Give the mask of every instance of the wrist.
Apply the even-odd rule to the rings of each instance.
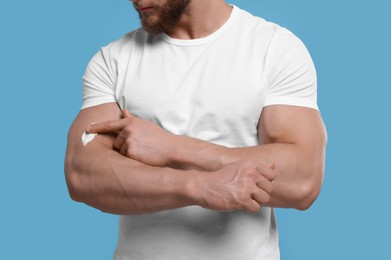
[[[219,152],[219,154],[218,161],[220,166],[219,169],[227,165],[237,161],[237,159],[233,159],[232,154],[233,148],[223,147],[222,147]]]
[[[166,166],[184,170],[189,170],[193,169],[209,171],[217,170],[223,167],[223,166],[232,162],[230,154],[231,148],[190,137],[183,135],[172,135],[172,139],[169,141],[170,145],[166,152],[167,163]]]
[[[183,160],[183,154],[186,153],[185,149],[187,149],[186,145],[181,144],[185,141],[183,140],[183,136],[179,135],[173,135],[173,137],[171,141],[171,145],[170,149],[168,149],[167,157],[168,161],[168,166],[171,167],[176,168],[183,169],[181,163]]]
[[[170,163],[178,168],[187,170],[191,169],[195,169],[209,171],[217,170],[229,163],[224,162],[229,160],[227,156],[230,149],[224,146],[219,145],[211,143],[201,140],[185,136],[175,136],[177,137],[171,150],[170,155]]]
[[[198,146],[196,142],[198,140],[182,135],[177,135],[174,139],[168,156],[169,160],[171,166],[185,170],[198,169],[196,161],[198,161],[200,155],[198,154],[200,151]]]
[[[189,201],[190,205],[194,205],[201,206],[203,205],[202,196],[202,192],[203,180],[202,176],[206,173],[200,171],[194,170],[190,170],[185,173],[187,176],[186,181],[182,188],[182,195]]]

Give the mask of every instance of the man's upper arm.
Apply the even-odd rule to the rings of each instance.
[[[80,111],[69,130],[65,164],[65,172],[68,182],[70,176],[82,165],[83,165],[90,161],[97,153],[101,153],[104,149],[108,150],[112,150],[113,148],[114,137],[112,135],[100,134],[95,137],[91,142],[84,146],[81,140],[82,135],[89,123],[100,122],[110,120],[119,119],[121,115],[121,111],[116,102],[104,104],[87,108]]]
[[[287,143],[303,145],[309,148],[317,150],[324,148],[326,141],[326,133],[324,125],[320,115],[319,111],[311,108],[285,105],[272,105],[264,108],[260,119],[259,128],[259,137],[261,144],[274,143]]]
[[[274,193],[270,202],[272,206],[295,208],[302,210],[308,209],[318,196],[323,182],[325,159],[326,132],[319,111],[315,109],[305,107],[282,105],[273,105],[265,107],[262,113],[259,125],[259,138],[262,145],[270,148],[268,158],[271,162],[275,163],[277,176],[274,185]]]
[[[69,130],[68,137],[68,147],[71,145],[78,149],[83,147],[81,140],[82,135],[84,131],[90,123],[96,123],[111,120],[119,119],[121,116],[121,111],[117,103],[108,103],[83,109],[78,114]],[[114,139],[107,135],[98,135],[91,144],[98,142],[107,145],[113,145],[109,143]],[[87,146],[91,145],[89,143]]]

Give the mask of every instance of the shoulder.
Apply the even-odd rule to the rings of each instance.
[[[248,37],[252,42],[257,43],[262,43],[268,46],[272,44],[275,45],[283,45],[288,41],[300,41],[297,36],[288,29],[276,23],[267,20],[261,17],[253,15],[249,12],[238,7],[234,6],[235,13],[236,17],[236,24],[235,29],[244,37]]]
[[[129,62],[130,58],[143,52],[145,48],[152,45],[151,42],[155,42],[159,40],[157,36],[151,35],[147,33],[144,29],[140,28],[130,32],[102,47],[98,51],[93,59],[103,59],[105,63],[109,63],[112,67],[116,67],[118,69],[123,65],[125,65]]]
[[[237,17],[237,27],[242,31],[242,35],[246,37],[256,46],[262,46],[266,52],[266,62],[270,61],[275,62],[283,56],[286,56],[288,52],[291,55],[297,55],[299,57],[304,58],[309,56],[308,50],[299,37],[290,30],[273,22],[268,21],[263,18],[255,16],[252,14],[246,11],[236,7]]]
[[[115,40],[106,45],[101,48],[104,52],[112,54],[119,54],[125,50],[130,49],[141,42],[144,42],[148,36],[148,34],[141,28],[140,28],[133,31],[127,33],[118,39]]]
[[[237,18],[237,22],[239,26],[245,26],[246,29],[251,30],[252,30],[264,33],[271,33],[271,34],[280,28],[281,28],[281,26],[275,23],[268,21],[262,17],[256,16],[251,13],[236,6],[234,6],[234,11]]]

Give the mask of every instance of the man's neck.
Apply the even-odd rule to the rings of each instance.
[[[198,0],[196,1],[192,1],[188,6],[183,15],[178,23],[171,32],[167,33],[170,37],[178,39],[193,39],[202,38],[207,36],[213,33],[219,29],[228,19],[232,11],[232,6],[228,5],[222,0]]]

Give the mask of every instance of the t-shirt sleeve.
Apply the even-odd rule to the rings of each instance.
[[[115,93],[115,87],[116,81],[115,70],[112,65],[110,54],[107,47],[103,47],[98,53],[96,53],[87,66],[83,79],[82,95],[83,95],[82,109],[89,107],[112,102],[116,102]]]
[[[318,109],[317,102],[317,79],[315,67],[308,51],[300,39],[299,39],[292,33],[284,28],[280,28],[275,33],[270,45],[266,62],[269,69],[267,70],[268,76],[268,82],[267,93],[264,106],[275,105],[289,105],[300,106]]]

